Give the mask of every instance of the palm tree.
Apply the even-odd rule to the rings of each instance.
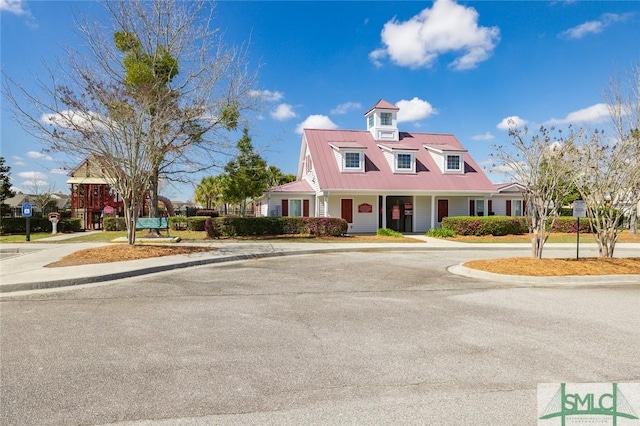
[[[212,176],[204,177],[196,188],[195,193],[195,201],[202,204],[207,209],[213,209],[222,196],[225,183],[225,178],[222,174],[217,176]]]

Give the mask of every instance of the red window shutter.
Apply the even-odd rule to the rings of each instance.
[[[305,200],[307,199],[303,200],[303,217],[309,217],[309,200]]]
[[[506,200],[506,214],[507,216],[511,216],[512,212],[512,204],[511,200]]]
[[[288,216],[288,199],[283,199],[282,202],[282,216]]]
[[[492,200],[488,200],[488,210],[487,215],[489,215],[493,212],[492,205]]]
[[[469,215],[471,216],[475,216],[475,200],[470,200],[469,205]]]

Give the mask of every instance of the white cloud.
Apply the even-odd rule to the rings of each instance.
[[[337,106],[329,112],[332,113],[330,114],[337,115],[345,114],[348,112],[352,110],[357,110],[362,108],[361,104],[357,102],[349,102],[351,101],[344,103]]]
[[[17,174],[19,178],[29,180],[43,180],[47,179],[47,175],[41,172],[21,172]]]
[[[385,24],[381,33],[381,37],[384,47],[371,52],[369,56],[376,66],[381,66],[383,59],[388,56],[392,62],[397,65],[413,68],[426,68],[431,67],[439,55],[453,53],[460,55],[449,65],[456,70],[461,70],[475,68],[478,63],[488,59],[500,38],[500,32],[498,27],[484,27],[478,26],[479,15],[475,9],[458,4],[452,0],[436,0],[431,9],[427,8],[407,21],[401,22],[394,18]]]
[[[597,123],[606,120],[610,115],[610,113],[608,105],[603,103],[599,103],[586,108],[569,113],[566,117],[561,119],[553,118],[544,124],[553,125],[559,125],[577,123]]]
[[[570,39],[580,39],[590,34],[596,34],[601,32],[610,25],[617,22],[622,22],[628,19],[632,16],[632,13],[621,14],[607,13],[601,16],[598,20],[584,22],[561,33],[559,36]]]
[[[283,103],[277,106],[275,110],[270,113],[271,117],[276,120],[282,121],[297,117],[297,114],[293,110],[291,105]]]
[[[253,97],[261,97],[264,101],[269,102],[277,102],[283,99],[284,95],[280,91],[260,90],[253,90],[248,94]]]
[[[0,0],[0,12],[7,12],[12,13],[18,15],[23,15],[28,13],[25,7],[27,1],[21,0]]]
[[[397,116],[398,123],[416,121],[429,117],[437,113],[430,103],[429,103],[416,97],[410,100],[400,100],[395,104],[399,109]]]
[[[496,127],[501,130],[508,130],[515,127],[520,127],[525,126],[528,122],[525,120],[517,116],[511,116],[503,119]]]
[[[53,158],[49,155],[34,151],[31,151],[27,152],[26,156],[33,159],[38,159],[50,161],[53,161]]]
[[[49,171],[53,174],[62,175],[66,175],[69,171],[63,168],[56,168]]]
[[[45,114],[41,115],[41,120],[43,123],[70,129],[95,129],[104,128],[104,125],[101,121],[99,114],[92,112],[87,113],[70,110],[65,110],[57,113]]]
[[[489,132],[484,133],[486,134],[476,135],[472,136],[471,139],[473,140],[482,141],[486,141],[495,139],[495,136]]]
[[[301,134],[303,133],[303,129],[307,128],[312,129],[335,129],[339,126],[332,122],[330,118],[324,115],[310,115],[301,123],[296,127],[296,133]]]

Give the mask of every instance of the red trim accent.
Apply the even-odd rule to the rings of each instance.
[[[283,199],[282,202],[282,216],[287,216],[289,215],[288,208],[288,199]]]
[[[470,200],[469,203],[469,215],[471,216],[475,216],[475,200]]]
[[[507,216],[511,216],[512,212],[512,204],[511,200],[506,200],[506,214]]]
[[[304,201],[303,199],[303,217],[309,217],[309,200],[305,199]]]

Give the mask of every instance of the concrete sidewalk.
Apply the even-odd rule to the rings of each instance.
[[[528,256],[531,245],[527,243],[507,244],[470,244],[430,238],[420,235],[407,235],[421,241],[416,243],[364,243],[262,242],[258,240],[242,242],[230,242],[222,240],[198,243],[180,243],[180,245],[191,245],[217,247],[215,251],[128,261],[67,267],[47,268],[47,264],[54,262],[71,253],[85,249],[109,245],[111,243],[54,243],[57,241],[74,238],[74,234],[65,234],[28,243],[0,244],[0,294],[21,291],[60,287],[102,282],[188,267],[258,258],[346,251],[386,251],[499,250],[516,252],[518,256]],[[565,250],[571,255],[569,250],[575,250],[575,244],[548,244],[549,248]],[[626,252],[630,249],[640,256],[640,244],[619,244]],[[581,250],[593,250],[597,245],[590,243],[581,245]],[[466,269],[456,272],[471,277],[474,272]],[[631,276],[635,279],[640,283],[640,276]],[[487,279],[486,275],[476,277]]]

